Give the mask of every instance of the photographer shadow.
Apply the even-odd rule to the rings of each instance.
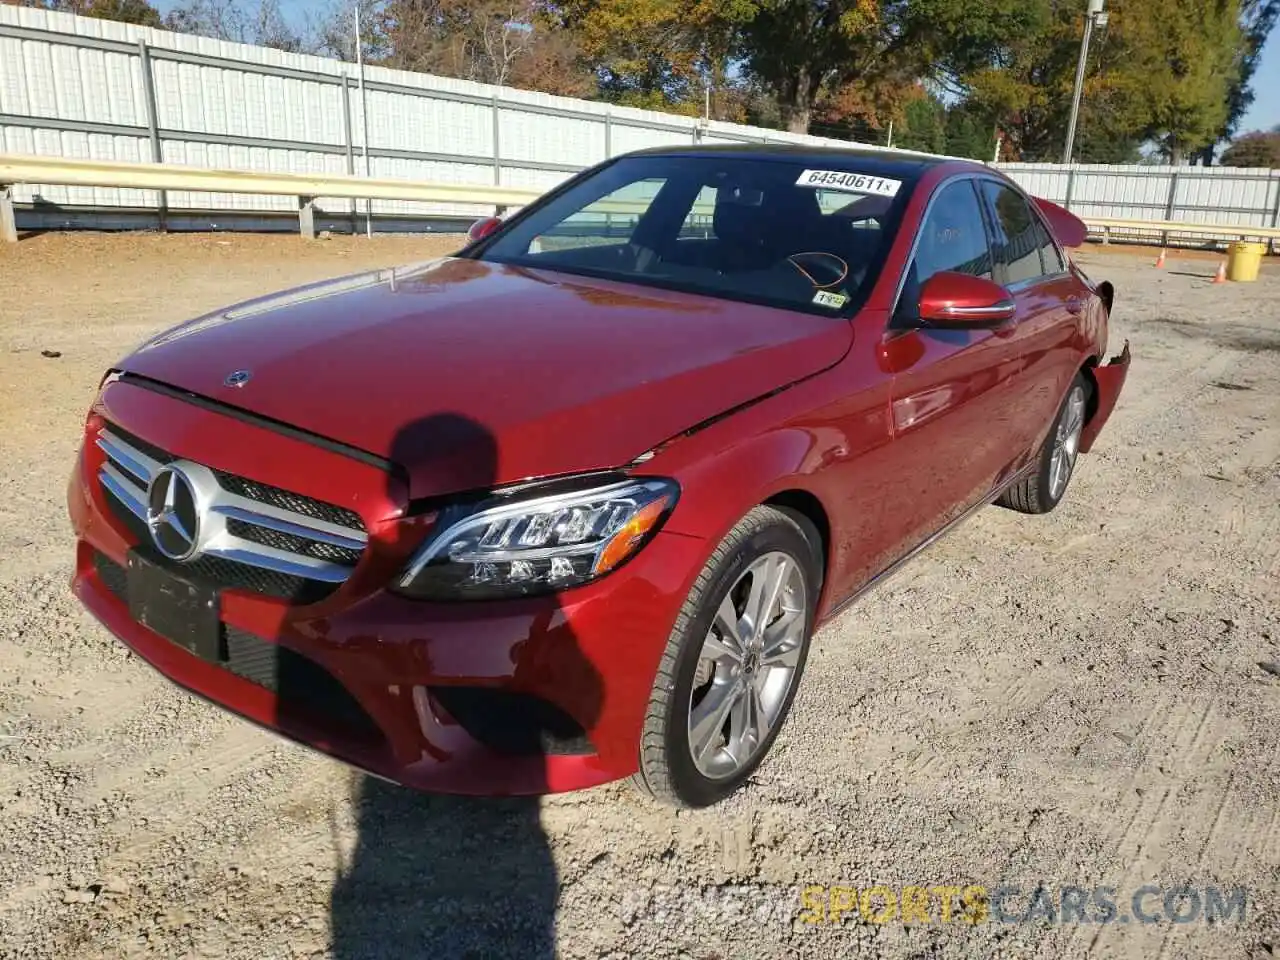
[[[550,843],[540,823],[540,803],[536,796],[493,798],[425,794],[369,776],[361,776],[354,798],[358,835],[351,861],[335,882],[331,896],[332,956],[337,960],[437,958],[553,958],[555,954],[555,916],[560,887]],[[453,414],[439,414],[411,423],[397,433],[391,460],[444,478],[445,489],[457,489],[449,473],[463,463],[470,479],[481,464],[487,479],[478,488],[492,487],[497,475],[498,444],[492,432],[469,418]],[[577,683],[593,685],[583,702],[599,703],[600,676],[581,651],[560,611],[557,596],[542,597],[534,628],[554,647],[555,667]],[[542,781],[531,784],[535,791],[546,788],[546,756],[540,752]],[[578,717],[589,730],[595,717]],[[546,637],[547,628],[555,622],[554,636]]]

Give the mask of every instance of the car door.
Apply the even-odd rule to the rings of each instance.
[[[975,178],[965,175],[942,182],[927,206],[883,345],[895,369],[891,390],[892,441],[897,478],[893,499],[896,508],[887,512],[901,556],[986,496],[1011,465],[1009,388],[1018,360],[1016,347],[1006,329],[931,329],[918,318],[921,286],[937,272],[956,271],[991,279],[993,275],[989,238]]]
[[[979,184],[991,225],[994,276],[1012,295],[1018,308],[1010,338],[1020,357],[1011,388],[1014,446],[1026,456],[1032,455],[1044,438],[1077,367],[1078,351],[1075,345],[1075,317],[1087,304],[1090,293],[1068,269],[1067,261],[1035,206],[1007,183],[991,178],[983,178]]]

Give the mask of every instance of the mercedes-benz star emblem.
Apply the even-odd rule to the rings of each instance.
[[[199,539],[199,518],[194,489],[191,481],[181,470],[167,465],[155,474],[148,489],[147,525],[157,549],[166,556],[175,560],[186,560],[195,553]]]
[[[239,369],[227,375],[224,380],[224,385],[232,387],[241,387],[249,381],[252,377],[252,371],[245,369]]]

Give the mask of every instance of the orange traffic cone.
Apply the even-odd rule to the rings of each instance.
[[[1227,282],[1225,261],[1219,263],[1215,276],[1212,281],[1212,283],[1223,283]]]
[[[1164,248],[1162,248],[1154,265],[1156,268],[1163,269],[1165,266],[1166,256],[1166,252]]]

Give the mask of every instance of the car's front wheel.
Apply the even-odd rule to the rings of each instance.
[[[761,505],[747,514],[714,551],[691,590],[669,639],[655,680],[641,740],[637,785],[661,801],[680,807],[708,806],[732,794],[761,763],[776,738],[790,708],[805,663],[822,577],[821,539],[810,521],[798,513]]]

